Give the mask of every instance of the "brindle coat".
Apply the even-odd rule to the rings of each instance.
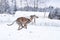
[[[23,29],[22,28],[26,28],[27,30],[27,24],[31,22],[34,18],[38,18],[39,17],[35,15],[31,15],[30,18],[30,19],[24,17],[20,17],[15,20],[12,24],[6,24],[9,26],[13,24],[14,24],[15,21],[19,26],[18,29],[19,30]],[[21,27],[21,28],[20,28],[20,27]]]

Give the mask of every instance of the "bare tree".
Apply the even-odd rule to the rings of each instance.
[[[35,9],[35,0],[34,1],[34,11]]]
[[[26,0],[26,3],[28,7],[28,1]]]
[[[45,6],[45,8],[47,4],[46,3],[50,1],[48,0],[40,0],[39,3],[40,4]],[[44,19],[46,14],[46,9],[44,12]]]
[[[26,0],[26,7],[27,5],[26,11],[30,10],[28,9],[29,5],[28,6],[28,1]]]
[[[8,0],[0,0],[1,1],[0,4],[0,12],[2,13],[7,11],[9,7],[8,2]]]
[[[15,7],[15,11],[17,11],[16,2],[16,0],[14,1]]]
[[[34,0],[34,11],[37,11],[38,9],[38,0]]]
[[[21,12],[22,10],[22,0],[20,0],[21,8]]]

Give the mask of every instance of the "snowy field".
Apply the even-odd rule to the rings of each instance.
[[[25,12],[17,11],[15,15],[4,14],[0,14],[0,40],[60,40],[60,20],[49,19],[48,17],[49,13],[50,12],[46,12],[45,18],[44,15],[45,12],[27,12],[23,11]],[[6,25],[11,23],[19,17],[23,16],[29,18],[30,15],[33,15],[34,14],[36,15],[40,18],[36,19],[36,23],[33,23],[32,25],[33,20],[30,24],[29,23],[27,29],[22,28],[24,29],[18,31],[17,28],[18,30],[18,26],[15,22],[12,26],[8,26]]]

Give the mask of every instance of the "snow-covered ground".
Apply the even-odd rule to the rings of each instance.
[[[49,19],[48,16],[49,13],[47,11],[44,19],[44,12],[25,12],[17,11],[15,15],[4,14],[0,14],[0,40],[60,40],[60,20]],[[18,26],[15,22],[12,26],[8,26],[6,25],[11,23],[19,17],[23,16],[29,18],[30,15],[33,15],[34,14],[40,17],[37,19],[36,18],[36,23],[32,24],[33,23],[28,24],[28,25],[27,29],[24,29],[23,27],[23,29],[18,31],[17,28],[18,30]]]

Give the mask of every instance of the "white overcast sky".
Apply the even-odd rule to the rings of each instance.
[[[60,9],[60,0],[51,0],[49,4],[50,5],[54,6],[55,7],[59,7]]]

